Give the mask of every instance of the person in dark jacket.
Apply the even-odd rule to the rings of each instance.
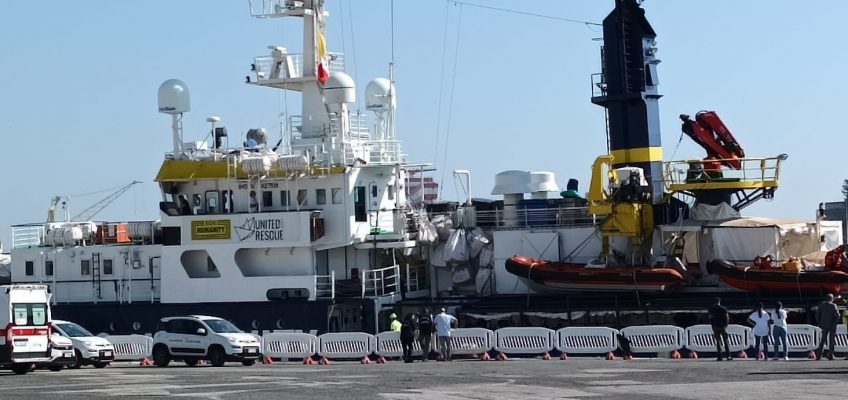
[[[425,309],[423,313],[418,318],[418,329],[419,327],[418,339],[422,353],[422,361],[427,361],[429,357],[431,348],[431,339],[435,329],[433,322],[433,318],[428,309]]]
[[[835,335],[837,326],[840,321],[840,313],[837,306],[834,302],[834,295],[828,294],[825,300],[819,304],[816,314],[816,319],[822,331],[822,335],[816,353],[816,360],[820,360],[822,356],[825,340],[828,340],[829,352],[827,357],[829,361],[834,359]]]
[[[727,332],[727,328],[729,324],[729,313],[727,309],[721,305],[721,299],[716,297],[713,304],[709,309],[710,321],[715,339],[718,354],[717,361],[722,361],[722,342],[724,346],[724,353],[727,360],[732,360],[729,348],[729,337]]]
[[[412,350],[415,339],[415,332],[418,330],[416,316],[413,314],[407,314],[402,323],[400,332],[400,336],[403,352],[403,358],[405,363],[413,363],[412,354]]]

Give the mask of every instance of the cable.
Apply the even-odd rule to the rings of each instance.
[[[442,169],[442,175],[439,181],[444,182],[445,176],[445,168],[448,152],[449,139],[451,131],[451,127],[453,108],[454,95],[456,83],[456,71],[458,63],[458,59],[463,8],[462,7],[462,3],[460,3],[457,25],[455,47],[451,80],[451,89],[449,97],[448,109],[448,113],[446,125],[445,144],[443,158],[441,169]],[[440,186],[439,198],[440,197],[444,186]]]
[[[358,77],[357,65],[356,60],[356,53],[354,23],[352,15],[352,8],[349,2],[347,7],[348,13],[348,17],[350,28],[350,37],[351,35],[353,61],[354,77],[355,82],[359,82]],[[357,97],[364,96],[364,91],[358,91]],[[357,104],[362,104],[362,102],[357,101]]]
[[[437,121],[435,141],[435,147],[433,163],[434,167],[438,165],[439,145],[441,122],[441,115],[443,95],[444,80],[445,64],[447,44],[447,39],[449,16],[449,2],[445,2],[445,18],[443,38],[443,48],[441,62],[442,65],[439,80],[439,91],[437,109],[437,116],[436,121]]]
[[[502,12],[547,19],[580,24],[588,26],[602,26],[602,24],[594,22],[560,17],[548,15],[534,13],[510,9],[489,6],[455,0],[446,0],[449,2],[456,4]]]

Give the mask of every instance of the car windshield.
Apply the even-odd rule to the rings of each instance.
[[[62,323],[56,325],[70,337],[90,337],[94,335],[81,326],[74,323]]]
[[[213,332],[218,333],[241,333],[242,331],[230,322],[226,320],[218,319],[208,319],[202,321],[207,324]]]

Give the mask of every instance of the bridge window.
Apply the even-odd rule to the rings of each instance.
[[[367,221],[366,198],[366,188],[363,186],[358,186],[354,188],[354,200],[355,222],[363,222]]]
[[[281,196],[281,206],[284,207],[288,207],[290,204],[290,200],[289,191],[285,190],[284,190],[280,192]]]
[[[262,206],[265,207],[272,207],[273,205],[273,195],[271,191],[263,191],[262,194]]]
[[[219,213],[219,192],[215,191],[208,191],[205,193],[206,199],[206,209],[208,214],[215,214]]]
[[[341,204],[342,202],[342,198],[341,189],[339,188],[332,188],[331,190],[332,204]]]
[[[316,204],[321,205],[327,204],[326,203],[326,189],[316,189]]]
[[[307,203],[307,195],[308,191],[305,189],[300,189],[297,194],[297,198],[298,206],[305,206]]]
[[[81,275],[86,276],[90,275],[90,260],[80,260],[80,271]]]
[[[52,261],[46,261],[45,264],[45,275],[50,276],[52,276],[54,272],[54,262]]]
[[[26,261],[25,264],[25,275],[29,276],[33,276],[34,274],[34,262],[32,261]]]
[[[104,259],[103,262],[103,274],[108,275],[112,275],[113,273],[113,260],[111,259]]]

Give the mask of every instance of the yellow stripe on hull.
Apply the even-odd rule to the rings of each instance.
[[[662,147],[658,146],[648,147],[613,150],[609,153],[614,157],[614,163],[618,164],[661,161],[663,156]]]
[[[158,182],[187,181],[198,180],[231,179],[245,179],[249,178],[240,165],[234,168],[232,164],[228,165],[226,161],[169,160],[164,160],[155,179]],[[306,172],[307,175],[326,175],[343,173],[346,168],[342,166],[336,166],[332,167],[310,167]],[[273,165],[271,170],[268,175],[269,178],[286,178],[290,173],[281,169],[276,165]]]

